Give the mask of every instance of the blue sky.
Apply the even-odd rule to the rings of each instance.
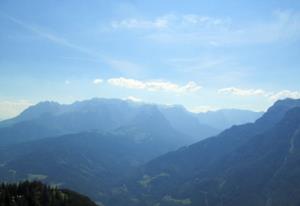
[[[96,97],[129,99],[162,104],[181,104],[193,111],[202,111],[223,108],[239,108],[263,111],[277,100],[285,97],[300,98],[300,86],[299,82],[300,70],[300,2],[296,0],[241,1],[237,0],[218,1],[214,0],[208,1],[192,0],[110,1],[92,0],[88,1],[66,0],[47,1],[31,0],[25,1],[1,0],[0,8],[0,119],[11,117],[17,114],[29,105],[46,100],[52,100],[64,103]]]

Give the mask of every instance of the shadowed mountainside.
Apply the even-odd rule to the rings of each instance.
[[[109,203],[116,205],[159,205],[163,206],[176,205],[209,205],[216,206],[223,205],[268,206],[290,205],[294,206],[299,205],[300,201],[298,194],[300,189],[299,175],[300,151],[300,100],[287,99],[274,104],[265,115],[254,123],[233,127],[216,136],[159,157],[149,162],[134,176],[127,182],[128,192],[118,196],[114,196]]]

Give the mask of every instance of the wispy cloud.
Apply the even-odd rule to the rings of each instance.
[[[265,97],[272,101],[275,101],[281,99],[289,98],[293,98],[295,99],[300,98],[300,91],[282,90],[277,92],[273,91],[267,91],[260,89],[243,89],[235,87],[229,87],[227,88],[223,88],[218,90],[218,93],[225,94],[240,96],[244,97],[253,96],[260,96]]]
[[[121,77],[117,78],[112,78],[107,80],[109,84],[116,86],[121,87],[132,89],[137,89],[151,91],[164,91],[180,93],[191,92],[195,92],[201,89],[201,85],[200,87],[196,82],[191,81],[186,84],[181,86],[177,84],[167,81],[157,80],[153,81],[144,81],[133,79],[132,79]]]
[[[293,98],[295,99],[300,98],[300,91],[299,91],[284,90],[277,92],[273,92],[268,95],[271,100],[275,101],[281,99],[289,98]]]
[[[149,29],[160,30],[164,29],[165,30],[179,28],[186,28],[191,25],[195,26],[204,27],[208,27],[221,26],[230,22],[230,19],[226,18],[227,19],[215,18],[207,16],[202,16],[195,14],[188,14],[180,15],[170,14],[166,14],[152,19],[130,18],[119,20],[115,20],[111,22],[111,27],[115,29]]]
[[[300,14],[290,10],[278,10],[273,12],[270,20],[242,23],[229,17],[221,17],[204,16],[196,14],[185,14],[181,15],[169,14],[157,17],[153,19],[146,19],[133,18],[114,21],[111,23],[111,27],[115,29],[120,29],[143,30],[147,29],[144,34],[144,38],[162,43],[190,43],[214,46],[230,45],[253,44],[272,43],[278,41],[290,39],[292,40],[300,37]]]
[[[96,62],[102,62],[108,65],[112,68],[120,72],[125,75],[134,74],[143,69],[143,67],[135,63],[128,60],[122,60],[113,58],[103,54],[103,53],[83,46],[79,44],[72,42],[66,38],[64,38],[59,35],[50,32],[46,29],[32,24],[26,23],[19,19],[8,15],[1,14],[12,22],[29,31],[55,44],[72,49],[73,50],[87,55],[90,57],[60,57],[62,58],[71,60],[75,60]]]
[[[115,70],[119,71],[121,74],[126,75],[132,75],[136,76],[142,73],[142,72],[145,68],[145,66],[129,61],[128,60],[118,59],[107,58],[106,61],[106,62],[109,66]]]
[[[198,57],[176,58],[172,58],[167,60],[167,64],[168,64],[174,68],[178,68],[179,70],[188,71],[197,71],[209,69],[213,68],[222,67],[225,65],[231,64],[231,62],[230,58],[226,57],[220,57],[216,56],[212,57],[206,56],[200,56]]]
[[[266,94],[266,92],[264,90],[260,89],[244,89],[233,87],[229,87],[227,88],[223,88],[218,90],[218,93],[226,94],[230,94],[238,96],[262,96]]]
[[[93,80],[93,84],[98,85],[102,83],[104,81],[102,79],[98,78]]]
[[[160,29],[168,27],[169,21],[169,20],[168,16],[162,16],[164,17],[159,17],[153,20],[148,20],[133,18],[125,19],[117,21],[116,20],[111,22],[111,27],[115,29]]]
[[[2,16],[6,17],[8,19],[18,25],[48,40],[56,44],[73,49],[80,52],[88,54],[94,56],[99,56],[100,54],[95,52],[91,50],[71,42],[65,38],[63,38],[50,32],[45,31],[45,30],[38,26],[26,23],[17,18],[7,15],[2,14]]]
[[[71,81],[67,80],[66,79],[64,83],[67,85],[71,84]]]

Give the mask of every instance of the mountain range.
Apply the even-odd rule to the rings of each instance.
[[[207,114],[197,114],[189,112],[180,106],[164,106],[131,102],[120,100],[94,99],[63,106],[53,102],[44,102],[29,108],[16,118],[1,122],[0,136],[2,144],[0,151],[0,181],[40,180],[56,186],[69,188],[87,195],[102,205],[122,206],[131,205],[157,205],[161,206],[178,205],[203,205],[224,206],[231,205],[260,206],[298,205],[300,201],[297,194],[300,188],[298,167],[300,159],[299,147],[300,129],[300,100],[288,99],[278,101],[263,114],[244,111],[230,110],[216,112],[208,118]],[[209,136],[210,129],[221,128],[227,125],[231,126],[220,133],[216,132]],[[234,125],[245,121],[249,119],[249,123]],[[254,121],[255,115],[262,116]],[[214,115],[217,121],[211,121]],[[245,116],[237,113],[245,112]]]
[[[229,122],[228,118],[223,117],[219,118],[216,113],[220,114],[219,116],[223,116],[224,110],[212,113],[212,117],[200,121],[198,117],[201,114],[196,114],[189,112],[181,106],[164,106],[151,104],[137,103],[130,101],[125,101],[117,99],[94,99],[78,102],[68,105],[64,105],[54,102],[42,102],[30,107],[14,118],[0,122],[0,128],[1,146],[23,142],[39,139],[47,137],[56,136],[73,133],[86,132],[109,132],[133,124],[140,121],[136,118],[143,118],[144,114],[148,114],[152,112],[161,113],[162,119],[166,119],[173,128],[187,136],[185,140],[187,144],[195,142],[218,133],[225,127],[229,127],[236,124],[253,121],[253,118],[257,118],[262,114],[257,112],[237,110],[231,110],[232,113],[238,113],[241,118],[237,118]],[[206,117],[210,116],[208,113]]]

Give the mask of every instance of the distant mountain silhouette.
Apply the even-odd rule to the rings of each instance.
[[[120,127],[131,124],[132,121],[136,121],[137,115],[142,118],[142,111],[147,111],[144,109],[150,105],[144,104],[136,104],[132,102],[124,101],[116,99],[94,99],[80,102],[69,105],[62,105],[52,102],[43,102],[30,107],[15,118],[3,121],[0,124],[0,132],[1,146],[6,145],[54,136],[72,133],[85,132],[89,131],[102,132],[112,131]],[[206,137],[207,134],[200,131],[197,135],[199,139]],[[191,137],[190,144],[195,138],[196,137]]]
[[[212,118],[207,118],[208,121],[201,120],[201,123],[196,115],[187,111],[182,107],[166,107],[148,104],[136,103],[129,101],[125,101],[117,99],[98,99],[93,99],[74,103],[70,105],[63,105],[53,102],[42,102],[28,108],[18,116],[14,118],[0,122],[0,132],[1,146],[34,140],[48,137],[81,132],[103,132],[112,131],[121,127],[131,124],[138,114],[141,119],[142,111],[146,111],[146,108],[150,106],[158,108],[170,125],[183,134],[190,138],[188,143],[193,143],[207,137],[215,135],[222,130],[218,128],[220,123],[221,125],[223,120],[217,120],[224,118],[215,114]],[[256,113],[248,111],[243,120],[247,120],[252,121]],[[229,123],[225,123],[227,127],[240,122],[234,120]],[[244,112],[239,115],[243,116]],[[248,115],[248,113],[253,115]]]
[[[220,130],[223,130],[228,128],[234,125],[239,125],[256,121],[259,118],[263,115],[263,112],[255,112],[246,110],[232,109],[222,109],[215,111],[211,111],[202,113],[198,113],[197,118],[198,118],[200,123],[204,123],[208,125],[212,125],[216,128]]]
[[[199,114],[195,114],[187,111],[184,107],[180,106],[160,106],[159,108],[160,110],[173,127],[177,129],[179,131],[190,136],[191,137],[193,137],[194,141],[193,143],[203,139],[203,137],[209,137],[217,134],[222,131],[221,130],[214,127],[216,126],[213,121],[209,122],[204,121],[200,122],[197,116]]]
[[[88,131],[98,131],[102,132],[112,130],[117,128],[123,124],[129,122],[138,111],[135,106],[123,101],[113,99],[109,100],[103,99],[93,99],[87,101],[79,102],[69,105],[61,105],[57,103],[49,102],[43,102],[30,107],[18,116],[16,118],[2,122],[2,129],[0,129],[2,144],[12,144],[20,142],[24,142],[36,139],[39,139],[51,136]]]

